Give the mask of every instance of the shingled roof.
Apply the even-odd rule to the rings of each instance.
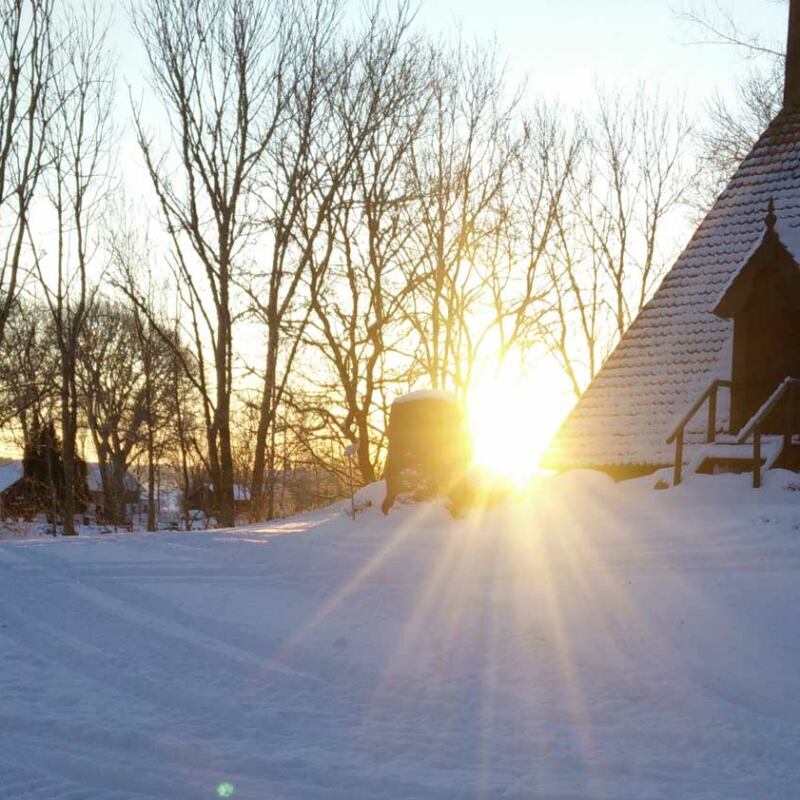
[[[677,419],[715,378],[730,378],[733,323],[717,318],[712,312],[721,295],[763,237],[769,200],[773,198],[777,215],[785,231],[800,225],[800,108],[794,106],[780,112],[745,159],[647,305],[643,309],[562,426],[547,454],[546,465],[557,468],[653,467],[672,463],[673,452],[664,442]],[[699,440],[705,421],[699,418],[697,431],[688,430],[688,441]],[[726,423],[727,408],[720,405],[721,423]]]

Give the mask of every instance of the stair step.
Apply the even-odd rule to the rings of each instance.
[[[726,439],[706,444],[699,450],[689,467],[689,471],[697,473],[735,472],[736,473],[749,471],[752,467],[753,459],[753,445],[752,441],[739,444],[735,439],[726,437]],[[783,449],[783,436],[762,436],[761,447],[761,469],[770,469],[777,461]]]
[[[753,443],[733,444],[717,442],[703,448],[702,453],[704,460],[740,460],[753,461]],[[762,441],[761,454],[764,461],[771,455],[779,453],[783,445],[780,439],[775,442]]]

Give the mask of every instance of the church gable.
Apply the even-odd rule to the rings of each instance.
[[[644,308],[563,425],[548,453],[545,464],[554,468],[651,468],[671,463],[673,455],[665,440],[676,420],[713,379],[731,379],[733,323],[712,313],[718,300],[764,237],[764,212],[771,197],[788,238],[796,238],[800,217],[800,110],[791,108],[781,111],[734,175],[649,303]],[[688,441],[700,441],[705,430],[700,422],[696,430],[688,429]],[[720,425],[727,425],[726,408],[720,408]]]
[[[800,376],[800,268],[796,257],[784,243],[776,226],[777,218],[770,203],[765,232],[758,246],[727,287],[714,310],[717,316],[734,321],[733,339],[730,432],[738,434],[787,376]],[[766,420],[762,427],[764,433],[782,433],[784,428],[785,409]]]
[[[800,314],[800,268],[797,258],[784,243],[776,226],[777,219],[771,202],[767,217],[765,234],[757,247],[726,287],[712,313],[723,319],[734,319],[755,306],[758,311],[766,313],[773,309],[785,307],[787,311]]]

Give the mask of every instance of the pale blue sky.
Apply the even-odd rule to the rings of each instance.
[[[730,11],[746,30],[760,34],[778,46],[786,38],[788,0],[418,0],[417,26],[435,36],[451,33],[459,26],[466,38],[497,39],[500,53],[507,59],[511,82],[526,80],[528,103],[543,95],[567,106],[579,106],[592,99],[596,83],[623,90],[644,82],[649,87],[659,86],[663,96],[684,95],[688,114],[701,124],[705,103],[715,92],[730,93],[749,68],[745,52],[729,46],[691,43],[702,34],[679,19],[678,11],[705,6]],[[152,96],[144,83],[145,61],[141,48],[130,29],[122,0],[112,3],[112,43],[119,56],[121,68],[119,102],[120,122],[127,120],[129,112],[127,84],[148,109],[151,130],[160,131],[158,106],[149,106]],[[121,142],[120,164],[126,164],[126,184],[130,197],[150,198],[151,187],[142,168],[140,152],[129,130]],[[353,11],[372,0],[344,0]]]
[[[497,39],[513,82],[526,79],[527,101],[543,96],[575,107],[592,98],[595,84],[624,89],[642,82],[652,87],[658,85],[664,95],[684,94],[689,115],[701,121],[705,103],[716,90],[728,94],[749,67],[743,52],[732,47],[689,43],[699,35],[678,18],[679,10],[704,5],[732,11],[745,29],[761,34],[778,44],[785,39],[788,9],[786,0],[418,0],[417,26],[434,35],[449,33],[459,26],[467,38]],[[151,96],[143,82],[145,64],[141,48],[130,30],[122,1],[113,3],[112,44],[120,57],[120,120],[128,118],[127,83],[131,84],[134,96],[148,103]],[[139,165],[139,150],[129,130],[122,142],[121,163],[127,164],[126,181],[130,195],[147,197],[151,187]],[[370,0],[345,0],[353,10]],[[152,109],[152,126],[158,130],[157,109]]]
[[[515,74],[528,74],[530,87],[558,97],[580,99],[581,93],[589,93],[595,80],[614,86],[643,81],[660,83],[666,91],[684,91],[690,104],[701,101],[717,89],[726,93],[747,67],[743,54],[730,47],[690,45],[691,32],[677,17],[677,10],[703,5],[701,0],[533,0],[421,0],[419,21],[429,29],[443,31],[459,23],[468,35],[485,36],[495,33]],[[732,10],[743,26],[780,42],[785,40],[787,12],[786,0],[704,0],[710,10],[716,5]]]
[[[418,24],[432,33],[446,33],[459,25],[468,37],[485,38],[496,37],[514,78],[526,76],[531,94],[543,92],[553,98],[577,102],[590,95],[595,82],[621,87],[642,81],[660,84],[667,94],[676,91],[685,93],[690,108],[697,108],[716,90],[728,92],[748,66],[742,52],[725,46],[688,44],[693,34],[676,16],[680,9],[703,6],[730,9],[748,30],[757,31],[777,42],[785,40],[787,12],[786,0],[418,0]],[[137,43],[132,42],[122,4],[115,4],[114,42],[118,50],[125,79],[139,86],[143,64]],[[362,0],[347,0],[356,8]]]
[[[497,39],[501,53],[506,57],[512,81],[527,79],[527,102],[543,95],[569,106],[591,101],[596,83],[623,90],[642,82],[650,86],[659,86],[663,95],[684,94],[689,115],[701,123],[706,101],[717,91],[728,94],[749,67],[744,52],[728,46],[691,44],[699,35],[678,18],[678,10],[703,5],[730,10],[745,29],[759,33],[778,44],[785,39],[788,11],[787,0],[419,0],[417,25],[433,35],[446,34],[459,26],[467,38]],[[121,2],[113,5],[112,41],[121,61],[120,121],[126,120],[129,110],[126,86],[130,81],[134,96],[148,105],[151,96],[143,82],[145,66],[142,50],[131,31]],[[139,151],[129,126],[121,142],[120,164],[124,165],[128,197],[151,200],[151,186],[143,169]],[[149,108],[151,129],[159,131],[158,108]],[[353,10],[370,0],[345,0]],[[685,238],[682,230],[676,238]]]

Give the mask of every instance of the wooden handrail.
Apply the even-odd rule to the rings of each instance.
[[[757,426],[760,426],[788,390],[795,386],[800,385],[800,378],[786,377],[778,386],[764,403],[740,431],[737,437],[737,442],[741,444],[753,433]]]
[[[737,437],[737,442],[742,445],[752,433],[753,439],[753,457],[752,462],[753,488],[760,488],[762,483],[761,443],[762,429],[765,420],[774,410],[776,406],[786,394],[790,392],[787,404],[783,446],[786,451],[791,445],[793,431],[794,407],[792,400],[797,388],[800,384],[800,379],[792,377],[786,377],[777,387],[741,430]]]
[[[700,397],[694,403],[678,423],[670,435],[666,440],[667,445],[675,441],[679,433],[684,429],[710,396],[720,388],[732,388],[732,380],[715,379],[709,385]]]
[[[732,388],[732,380],[714,379],[681,419],[666,441],[667,445],[674,441],[676,445],[673,478],[673,486],[681,484],[682,476],[683,450],[685,429],[691,420],[708,399],[709,404],[707,430],[707,441],[714,442],[716,434],[717,394],[719,388]]]

